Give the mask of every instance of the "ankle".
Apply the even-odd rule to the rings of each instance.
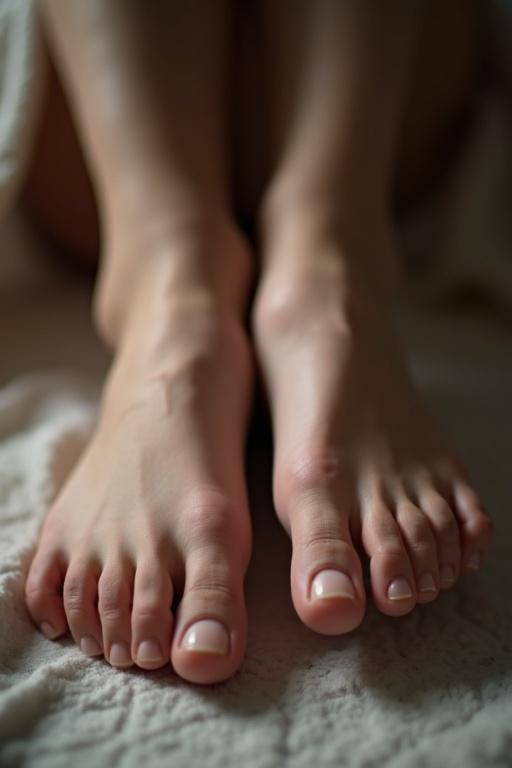
[[[154,217],[135,229],[131,222],[111,229],[106,241],[102,266],[95,293],[94,314],[98,331],[105,342],[116,348],[134,315],[140,312],[141,304],[148,307],[156,302],[169,305],[176,301],[186,301],[187,295],[202,296],[227,312],[240,315],[244,312],[252,270],[249,248],[243,235],[227,217],[214,216],[209,212],[197,210],[182,216]]]
[[[391,219],[383,207],[369,203],[343,202],[337,198],[317,196],[314,200],[306,197],[278,201],[268,197],[260,210],[259,222],[261,239],[264,245],[264,259],[270,271],[281,266],[289,259],[289,269],[297,269],[296,265],[302,263],[307,264],[309,269],[323,268],[325,260],[320,254],[327,254],[340,260],[345,278],[356,287],[360,284],[361,290],[391,300],[395,298],[401,275],[401,266]]]

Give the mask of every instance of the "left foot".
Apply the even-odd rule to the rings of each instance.
[[[291,588],[294,605],[304,624],[325,635],[349,632],[361,622],[366,607],[361,562],[354,545],[360,543],[370,561],[371,586],[375,604],[384,613],[396,617],[410,612],[417,603],[432,602],[442,590],[452,589],[462,573],[478,570],[490,543],[492,525],[461,466],[420,401],[407,372],[392,326],[391,315],[381,291],[372,287],[373,273],[364,274],[360,263],[365,251],[305,234],[285,238],[267,254],[266,272],[255,303],[254,330],[269,397],[275,434],[274,497],[278,517],[292,538]],[[345,254],[361,256],[355,270]]]

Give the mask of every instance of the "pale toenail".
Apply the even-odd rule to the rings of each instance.
[[[114,666],[127,666],[132,664],[132,659],[128,647],[125,643],[121,642],[117,642],[112,645],[110,653],[109,660],[110,664]]]
[[[389,586],[388,591],[388,598],[391,600],[400,600],[412,598],[413,594],[411,587],[407,579],[401,577],[393,580]]]
[[[154,640],[143,640],[138,647],[137,660],[141,662],[154,662],[161,661],[163,657],[162,651],[160,645]]]
[[[228,634],[224,626],[218,621],[210,619],[204,619],[197,622],[190,627],[184,637],[182,644],[185,649],[192,651],[211,653],[222,655],[227,655],[229,648],[229,641]]]
[[[481,555],[478,553],[474,553],[468,558],[467,563],[467,567],[472,570],[478,570],[481,564]]]
[[[101,654],[102,650],[95,638],[89,635],[87,635],[81,638],[80,644],[80,648],[83,653],[88,656],[95,656]]]
[[[443,566],[440,571],[440,577],[442,582],[447,583],[452,583],[455,579],[454,569],[450,566]]]
[[[340,597],[347,598],[352,600],[356,598],[354,586],[350,578],[344,573],[340,571],[332,569],[320,571],[312,581],[311,596],[317,599],[322,599]]]
[[[437,590],[434,578],[431,573],[424,573],[420,578],[418,582],[419,592],[436,592]]]
[[[59,633],[49,622],[42,622],[40,628],[43,634],[49,639],[53,639],[57,637]]]

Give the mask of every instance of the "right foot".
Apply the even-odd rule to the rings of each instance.
[[[103,655],[112,666],[156,669],[170,661],[179,675],[192,682],[211,683],[231,677],[242,661],[246,640],[246,614],[243,584],[250,553],[251,532],[243,470],[244,439],[251,394],[251,357],[239,310],[245,301],[249,270],[248,255],[237,234],[225,237],[179,238],[158,255],[158,267],[147,258],[129,311],[125,305],[123,332],[104,393],[100,419],[90,444],[46,517],[26,584],[26,602],[33,620],[47,637],[54,639],[69,631],[85,655]],[[170,607],[180,601],[175,617]],[[234,290],[237,295],[231,306],[229,296]]]
[[[416,604],[433,601],[441,591],[452,588],[461,574],[477,570],[489,547],[492,525],[458,460],[421,403],[408,374],[392,326],[389,302],[381,288],[386,275],[377,283],[378,265],[367,254],[388,254],[387,239],[375,236],[379,228],[368,226],[343,237],[331,228],[307,227],[307,215],[293,217],[289,229],[277,231],[272,249],[267,250],[264,276],[255,301],[254,328],[271,407],[275,437],[274,496],[277,515],[292,539],[291,590],[296,611],[307,626],[324,634],[343,634],[361,623],[366,605],[359,548],[368,557],[374,603],[383,613],[396,617],[410,612]],[[361,246],[361,231],[373,247]]]

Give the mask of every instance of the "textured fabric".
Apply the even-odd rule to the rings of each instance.
[[[361,629],[346,638],[322,638],[305,629],[295,617],[288,594],[289,544],[275,520],[269,499],[268,448],[256,441],[251,456],[251,493],[255,532],[254,555],[247,582],[250,623],[248,655],[239,675],[224,685],[200,689],[180,681],[169,668],[152,673],[112,670],[105,662],[86,659],[69,639],[52,643],[41,636],[31,624],[22,602],[23,578],[43,511],[80,451],[95,414],[97,392],[106,359],[89,326],[89,292],[80,281],[42,270],[41,259],[23,261],[23,242],[4,231],[2,240],[17,257],[17,268],[0,283],[0,375],[5,383],[0,392],[0,765],[51,768],[75,766],[219,766],[278,767],[345,766],[352,768],[431,766],[450,768],[510,765],[512,742],[512,606],[507,593],[512,548],[510,504],[510,459],[512,364],[510,331],[477,317],[406,313],[404,327],[415,354],[412,361],[423,390],[456,439],[497,522],[497,542],[491,562],[473,588],[469,583],[403,619],[388,619],[370,607]]]
[[[29,159],[37,123],[37,117],[41,102],[43,73],[36,10],[36,3],[32,0],[0,0],[0,216],[4,214],[16,197]]]

